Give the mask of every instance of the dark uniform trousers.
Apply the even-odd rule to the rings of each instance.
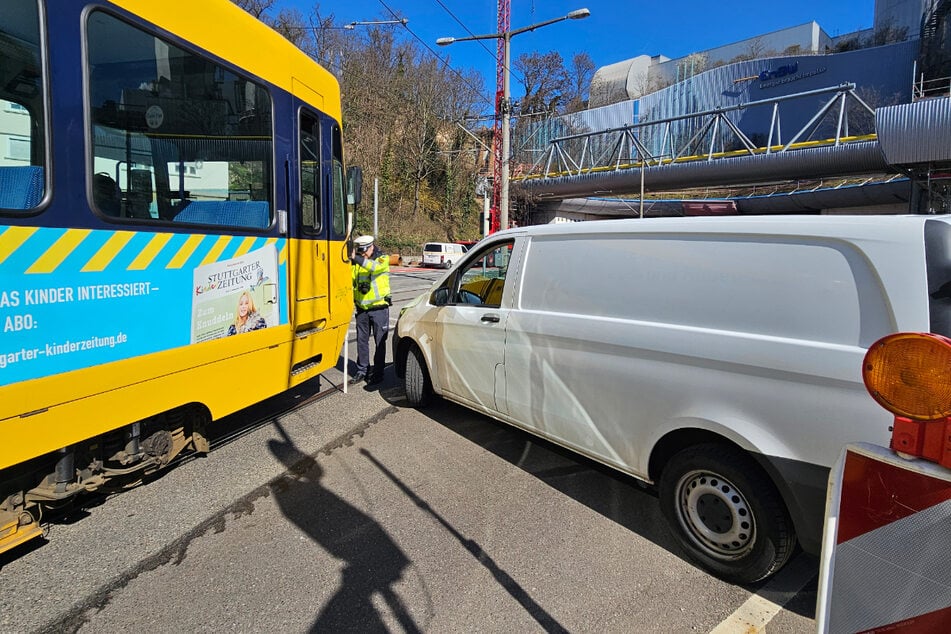
[[[357,361],[357,375],[364,374],[369,378],[382,379],[385,364],[386,346],[389,324],[389,306],[385,305],[367,310],[356,310]],[[373,336],[375,347],[372,369],[369,365],[369,340],[371,335]]]

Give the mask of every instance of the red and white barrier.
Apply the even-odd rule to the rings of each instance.
[[[847,446],[830,475],[816,617],[817,631],[824,634],[885,633],[918,634],[951,632],[951,469],[923,460],[902,458],[890,449],[866,444]]]

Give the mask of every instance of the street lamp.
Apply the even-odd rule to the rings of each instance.
[[[397,20],[369,21],[356,21],[346,24],[343,28],[347,30],[352,30],[357,26],[383,25],[400,24],[405,26],[408,22],[408,19],[404,18]]]
[[[323,32],[327,30],[355,30],[355,27],[360,26],[391,25],[399,24],[405,26],[407,25],[409,19],[403,18],[404,19],[377,21],[354,21],[342,26],[336,26],[323,24],[319,25],[303,26],[287,26],[281,27],[281,30],[294,31],[311,31],[317,47],[317,52],[314,59],[321,60],[321,44],[323,40]],[[334,61],[328,59],[326,60],[328,68]],[[336,74],[339,74],[339,65]]]
[[[548,25],[571,19],[582,19],[590,16],[590,11],[586,8],[582,8],[570,12],[564,16],[540,22],[516,29],[510,29],[504,32],[455,38],[451,37],[437,38],[436,45],[445,46],[456,42],[491,39],[501,39],[503,43],[503,91],[502,100],[499,106],[502,116],[502,157],[500,199],[500,230],[508,229],[509,197],[509,165],[510,143],[510,114],[511,110],[510,89],[510,42],[512,37],[519,34],[535,30]]]

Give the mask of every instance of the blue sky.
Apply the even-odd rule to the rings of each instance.
[[[806,0],[777,4],[759,1],[673,0],[511,0],[511,29],[562,16],[573,10],[585,7],[592,12],[587,19],[561,22],[512,38],[512,60],[524,53],[558,50],[567,63],[575,53],[587,51],[598,67],[642,55],[664,55],[674,58],[815,20],[832,37],[871,27],[875,0]],[[460,42],[447,47],[435,45],[436,38],[488,34],[497,32],[496,0],[319,0],[317,4],[323,17],[333,15],[340,26],[355,21],[393,19],[393,12],[409,20],[405,35],[450,61],[451,67],[474,69],[484,76],[487,90],[493,93],[495,85],[495,40]],[[295,7],[307,16],[316,0],[278,0],[278,7]],[[514,98],[524,93],[513,75],[512,92]]]

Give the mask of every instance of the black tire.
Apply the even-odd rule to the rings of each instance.
[[[406,397],[410,405],[419,408],[425,407],[431,402],[433,395],[431,380],[421,352],[416,345],[412,345],[407,353],[403,375],[404,386]]]
[[[731,583],[748,584],[763,580],[776,572],[788,561],[796,546],[796,537],[793,525],[778,493],[765,473],[746,453],[730,445],[705,444],[690,447],[674,455],[664,468],[659,483],[659,491],[661,508],[677,540],[692,559],[716,576]]]

